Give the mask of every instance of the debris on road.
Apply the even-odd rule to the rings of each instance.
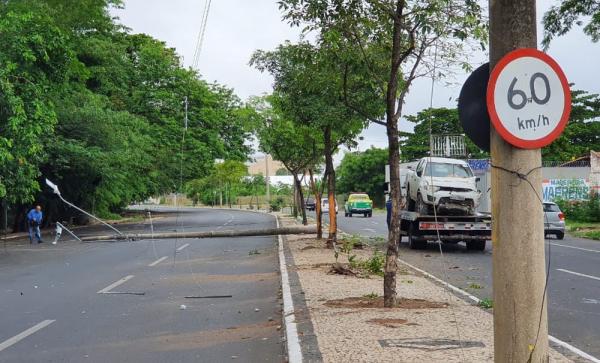
[[[187,308],[187,306],[183,304],[181,304],[179,308],[181,310],[186,310]]]

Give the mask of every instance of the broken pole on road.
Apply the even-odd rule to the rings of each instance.
[[[104,241],[135,240],[153,239],[194,238],[213,238],[234,237],[257,236],[285,235],[296,234],[316,234],[316,225],[311,225],[307,226],[293,226],[274,228],[251,229],[241,230],[227,230],[207,231],[173,232],[146,234],[103,235],[82,237],[81,241],[85,242]]]

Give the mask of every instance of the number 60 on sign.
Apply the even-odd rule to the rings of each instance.
[[[568,82],[563,72],[556,62],[546,54],[535,49],[524,48],[510,52],[500,60],[491,72],[487,90],[487,102],[490,119],[494,127],[503,139],[516,147],[528,149],[540,148],[549,144],[561,134],[567,124],[571,108],[571,97]]]

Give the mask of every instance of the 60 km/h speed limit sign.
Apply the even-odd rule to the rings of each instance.
[[[546,54],[536,49],[524,48],[510,52],[501,59],[491,72],[487,90],[487,103],[491,122],[502,138],[516,147],[527,149],[541,148],[551,143],[562,133],[568,121],[571,108],[571,96],[567,79],[558,64]]]

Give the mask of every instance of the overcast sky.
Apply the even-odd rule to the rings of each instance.
[[[198,69],[206,81],[215,81],[233,88],[239,97],[244,100],[250,96],[271,92],[272,79],[267,74],[263,74],[248,66],[249,58],[255,49],[271,50],[285,40],[298,41],[300,32],[297,28],[290,28],[282,19],[275,0],[213,0],[211,7]],[[182,56],[186,66],[191,66],[205,0],[125,0],[125,8],[113,11],[114,15],[119,17],[122,24],[132,29],[133,33],[146,33],[165,42]],[[564,37],[554,40],[548,52],[562,67],[569,81],[574,83],[576,88],[600,94],[600,43],[593,43],[578,29],[574,29]],[[431,90],[431,80],[421,79],[412,88],[406,102],[405,114],[414,114],[429,106],[429,97]],[[456,76],[456,86],[447,86],[439,81],[434,88],[433,107],[455,107],[460,87],[467,75],[462,73]],[[373,125],[363,132],[360,150],[373,146],[384,147],[388,144],[383,126]],[[550,0],[538,0],[538,17],[539,23],[544,12],[558,1]],[[470,61],[476,66],[487,61],[485,54],[475,54]],[[412,128],[402,119],[400,127],[406,131]],[[542,32],[540,24],[537,36],[541,39]]]

